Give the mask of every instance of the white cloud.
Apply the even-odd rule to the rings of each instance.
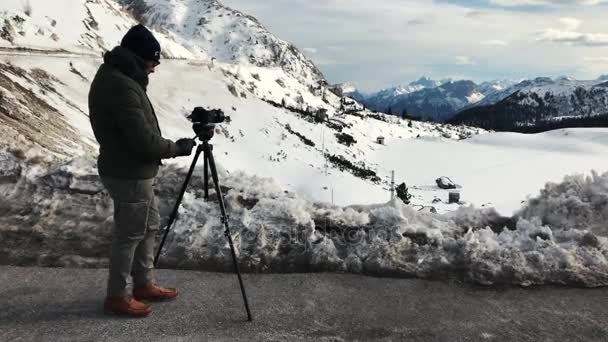
[[[569,31],[573,31],[577,29],[578,29],[581,24],[581,20],[574,18],[565,17],[559,19],[560,23],[563,25],[565,30]]]
[[[608,46],[608,34],[596,33],[584,33],[572,31],[567,31],[556,29],[547,29],[538,33],[537,38],[538,41],[542,41],[589,46]]]
[[[314,0],[222,0],[224,4],[254,16],[280,38],[290,41],[297,47],[310,47],[315,50],[304,51],[321,69],[331,83],[351,81],[364,91],[372,91],[398,84],[408,83],[419,78],[424,74],[439,79],[455,74],[478,80],[488,80],[500,78],[527,78],[541,75],[556,76],[567,74],[582,79],[595,74],[606,65],[583,60],[584,56],[599,56],[608,55],[603,46],[608,30],[601,12],[605,11],[608,7],[584,6],[599,2],[565,0],[501,1],[504,7],[534,3],[551,6],[549,11],[532,10],[516,11],[486,5],[490,0]],[[556,44],[539,44],[539,39]],[[483,65],[483,68],[474,68],[469,65]],[[470,5],[484,2],[485,6]],[[577,45],[576,50],[568,45]]]
[[[550,6],[573,5],[594,5],[603,4],[608,2],[608,0],[491,0],[491,2],[498,5],[507,7],[514,6]]]
[[[585,57],[583,60],[586,62],[601,64],[608,64],[608,57]]]
[[[563,43],[571,45],[596,46],[608,46],[608,34],[600,33],[585,33],[576,31],[581,25],[582,21],[575,18],[563,17],[559,19],[559,21],[563,28],[558,29],[552,28],[547,29],[537,32],[537,41],[545,41],[559,43]]]
[[[458,65],[473,65],[476,63],[468,56],[456,56],[455,60],[456,58],[455,64]]]
[[[486,40],[481,42],[482,45],[491,46],[508,46],[509,44],[508,42],[501,40]]]
[[[477,10],[473,10],[466,13],[465,16],[469,18],[473,18],[474,19],[487,17],[489,15],[488,12],[481,11]]]
[[[303,51],[311,54],[316,54],[318,52],[317,48],[305,47],[307,48],[302,48]]]

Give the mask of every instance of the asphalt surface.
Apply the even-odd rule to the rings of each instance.
[[[103,314],[102,305],[107,270],[101,269],[20,268],[1,266],[0,271],[0,341],[9,341],[298,341],[302,340],[319,341],[365,340],[408,341],[608,341],[608,289],[579,289],[552,287],[524,288],[488,288],[471,285],[410,279],[393,279],[329,273],[300,274],[243,275],[254,319],[247,322],[236,276],[232,274],[160,270],[157,276],[159,283],[177,285],[182,293],[176,301],[154,304],[151,316],[142,319],[122,318]]]

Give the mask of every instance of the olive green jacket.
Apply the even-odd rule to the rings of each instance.
[[[143,60],[127,49],[121,47],[117,47],[104,55],[104,62],[99,69],[92,83],[89,94],[89,105],[90,121],[96,138],[100,145],[98,161],[99,176],[126,179],[149,179],[157,175],[161,159],[176,157],[178,150],[175,143],[162,137],[157,118],[151,103],[146,93],[148,79]]]

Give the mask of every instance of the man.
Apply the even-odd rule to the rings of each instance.
[[[151,314],[150,306],[140,301],[147,300],[153,301],[172,299],[177,296],[177,289],[159,287],[154,283],[153,266],[155,236],[160,224],[160,217],[153,187],[154,180],[163,159],[190,155],[195,144],[194,140],[184,138],[175,142],[162,138],[157,118],[146,91],[150,75],[160,63],[160,45],[151,32],[142,25],[137,25],[129,30],[122,40],[121,45],[104,55],[104,62],[99,69],[92,83],[89,95],[90,122],[100,147],[98,162],[99,176],[114,201],[114,223],[107,292],[104,308],[106,312],[141,317]],[[126,288],[129,275],[133,277],[133,297],[128,294]]]

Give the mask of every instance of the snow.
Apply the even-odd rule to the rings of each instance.
[[[306,58],[304,54],[287,42],[273,35],[254,18],[227,7],[214,0],[197,0],[193,1],[171,0],[145,0],[148,8],[143,14],[143,18],[147,24],[161,31],[170,31],[173,39],[190,50],[203,51],[207,54],[209,58],[214,58],[221,62],[241,64],[251,64],[264,67],[279,67],[302,83],[311,85],[322,79],[322,74],[310,60]]]
[[[473,104],[478,102],[482,100],[485,96],[485,95],[479,92],[473,92],[471,95],[466,97],[467,101],[468,99],[469,104]]]
[[[608,286],[608,239],[587,230],[593,226],[604,234],[608,193],[608,174],[567,178],[562,184],[548,184],[546,191],[510,222],[502,221],[494,210],[468,207],[442,215],[420,212],[398,200],[365,206],[342,207],[310,202],[292,192],[286,192],[273,179],[219,170],[221,182],[230,189],[224,193],[230,225],[242,270],[263,272],[340,271],[375,275],[414,276],[424,278],[453,278],[486,285],[501,284],[531,285],[554,284],[589,286]],[[5,209],[9,214],[19,210],[21,215],[5,215],[0,220],[3,231],[12,231],[14,235],[38,236],[40,231],[31,231],[18,227],[25,222],[37,222],[37,227],[46,226],[44,254],[33,259],[44,265],[103,266],[107,261],[104,256],[112,222],[111,201],[96,177],[95,161],[89,158],[77,159],[50,169],[45,173],[33,173],[32,160],[19,158],[9,153],[0,153],[1,169],[20,175],[14,184],[0,184],[0,194],[10,201]],[[232,266],[217,203],[211,188],[211,201],[203,201],[202,171],[199,167],[182,202],[179,218],[171,234],[161,262],[166,267],[230,271]],[[162,214],[170,209],[186,172],[184,168],[166,167],[156,183]],[[10,246],[12,241],[0,248],[10,260],[30,257],[37,252]],[[38,203],[27,212],[22,209],[27,202]],[[73,244],[74,239],[87,243]],[[544,222],[545,217],[551,220],[551,224]]]
[[[25,48],[48,51],[55,51],[62,50],[80,54],[99,56],[101,52],[109,50],[119,44],[124,32],[137,23],[132,17],[120,10],[120,6],[110,0],[89,1],[79,0],[29,1],[32,5],[32,12],[28,16],[24,11],[24,0],[3,0],[0,12],[0,17],[5,18],[4,24],[11,33],[12,42],[0,38],[0,48]],[[207,57],[202,51],[190,50],[186,49],[159,31],[154,31],[155,36],[159,39],[163,47],[163,54],[168,57],[179,58],[196,58],[203,59]]]
[[[602,157],[607,151],[604,129],[571,129],[534,135],[503,133],[484,134],[460,141],[443,138],[442,126],[415,122],[410,130],[406,122],[394,118],[397,125],[375,120],[346,116],[340,119],[353,126],[345,130],[358,142],[349,148],[336,142],[335,131],[325,126],[307,122],[292,113],[270,106],[251,95],[247,98],[235,97],[229,92],[221,63],[213,69],[183,61],[166,61],[152,77],[150,93],[158,113],[164,135],[172,139],[193,135],[185,116],[195,106],[202,105],[211,108],[223,108],[233,121],[217,129],[215,140],[218,162],[224,169],[273,178],[286,189],[296,191],[307,199],[341,205],[381,203],[389,199],[388,183],[391,171],[395,170],[397,184],[405,182],[414,196],[412,203],[416,206],[434,206],[441,212],[458,209],[458,205],[447,204],[447,192],[436,188],[435,178],[447,176],[462,186],[460,199],[469,205],[494,207],[503,215],[512,215],[529,196],[535,196],[547,181],[558,181],[569,174],[608,170],[608,162]],[[86,114],[87,83],[69,71],[69,61],[90,80],[100,60],[94,59],[59,59],[33,56],[27,59],[9,56],[2,59],[28,68],[42,67],[63,80],[65,86],[58,85],[64,95],[81,110],[76,110],[51,96],[47,98],[67,116],[71,124],[91,141],[92,135]],[[322,145],[332,154],[343,155],[354,161],[363,161],[384,180],[377,185],[340,171],[330,164],[325,173]],[[241,74],[258,73],[263,82],[275,85],[276,70],[253,67],[253,72],[241,65]],[[306,146],[297,137],[285,131],[287,123],[295,131],[306,136],[315,143],[315,147]],[[385,136],[385,146],[374,143],[377,136]],[[174,161],[186,167],[189,160]],[[437,198],[443,202],[432,203]]]

